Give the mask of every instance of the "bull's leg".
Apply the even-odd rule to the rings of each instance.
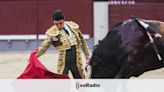
[[[124,62],[124,63],[120,69],[120,70],[115,77],[116,79],[125,78],[130,78],[131,75],[132,65],[130,64],[132,61],[133,60],[132,57],[129,56],[127,60],[127,61]]]
[[[116,79],[125,78],[130,78],[130,70],[128,66],[122,66],[119,72],[115,77]]]

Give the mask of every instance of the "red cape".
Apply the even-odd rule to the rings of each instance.
[[[37,49],[31,53],[28,66],[26,68],[24,71],[17,79],[69,79],[68,75],[62,75],[56,74],[50,71],[39,61],[35,55],[37,51]]]

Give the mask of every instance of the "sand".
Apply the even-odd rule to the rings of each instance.
[[[24,70],[28,63],[28,59],[30,54],[30,51],[0,51],[0,79],[14,79],[18,77]],[[55,73],[56,73],[57,67],[57,61],[58,55],[57,51],[53,50],[55,51],[52,50],[47,52],[38,59],[51,71]],[[140,76],[138,77],[132,77],[132,78],[149,79],[159,79],[164,78],[164,68],[160,68],[162,69],[159,69],[151,71],[146,72]],[[85,59],[84,54],[82,54],[82,58],[85,64]],[[71,77],[71,74],[70,75]]]

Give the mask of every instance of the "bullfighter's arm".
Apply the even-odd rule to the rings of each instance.
[[[53,42],[52,39],[53,38],[57,36],[58,34],[59,36],[59,32],[57,28],[56,29],[56,25],[55,27],[54,25],[50,27],[46,32],[47,37],[46,38],[41,44],[39,47],[38,51],[36,55],[38,57],[45,53],[52,43]]]
[[[48,35],[47,38],[43,41],[39,47],[37,52],[36,55],[38,57],[39,57],[45,53],[50,46],[52,42],[51,39],[50,35],[49,37]]]

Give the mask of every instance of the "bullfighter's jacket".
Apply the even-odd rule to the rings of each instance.
[[[81,52],[80,47],[81,47],[85,55],[89,55],[89,52],[87,44],[79,28],[79,25],[74,22],[70,21],[65,21],[65,23],[69,28],[74,35],[73,34],[70,38],[66,33],[67,32],[61,31],[60,31],[57,29],[55,25],[51,26],[46,32],[47,37],[46,38],[41,44],[38,49],[37,56],[38,57],[45,53],[46,51],[50,46],[51,45],[53,45],[59,52],[58,64],[57,71],[60,74],[62,74],[63,71],[65,66],[66,52],[66,50],[71,48],[72,45],[75,45],[76,47],[76,64],[79,72],[82,78],[84,78],[85,77],[84,72],[82,60],[81,56]]]

